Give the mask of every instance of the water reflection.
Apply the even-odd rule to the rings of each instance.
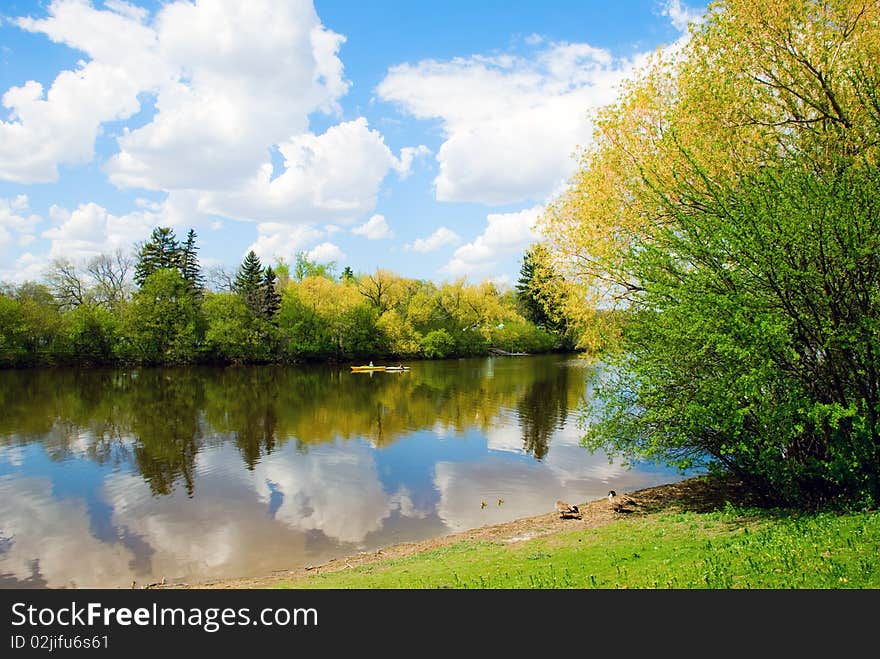
[[[550,356],[415,363],[409,373],[365,375],[327,367],[281,367],[0,371],[0,497],[0,587],[127,586],[133,580],[196,580],[256,574],[322,561],[338,555],[548,511],[556,497],[578,500],[602,497],[611,483],[622,491],[679,477],[659,470],[625,472],[602,456],[585,453],[570,415],[587,391],[588,371],[576,359]]]

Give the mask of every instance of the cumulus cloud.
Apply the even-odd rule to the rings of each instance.
[[[696,9],[686,6],[679,0],[668,0],[661,11],[661,15],[668,17],[675,28],[683,32],[687,31],[689,24],[695,22],[701,22],[705,8]]]
[[[41,222],[41,218],[36,214],[30,213],[28,196],[22,194],[12,198],[0,198],[0,250],[14,244],[25,246],[32,242],[35,237],[36,226]]]
[[[33,79],[6,91],[2,100],[10,115],[0,122],[0,177],[19,182],[56,181],[59,165],[86,163],[94,158],[95,140],[107,122],[130,119],[148,103],[145,121],[116,135],[118,150],[103,166],[109,178],[116,186],[196,194],[198,207],[204,212],[258,222],[354,222],[373,209],[381,182],[392,169],[403,179],[410,173],[414,160],[429,152],[424,146],[402,148],[397,156],[386,146],[381,135],[360,118],[333,126],[320,136],[307,131],[311,113],[340,113],[338,101],[350,88],[337,53],[345,37],[323,27],[311,0],[220,0],[170,1],[153,13],[121,0],[111,0],[98,9],[87,0],[52,0],[45,18],[18,18],[15,22],[22,29],[41,34],[86,54],[75,70],[61,71],[48,90]],[[284,169],[276,174],[269,155],[275,149],[284,157]]]
[[[168,226],[181,230],[206,224],[210,219],[198,212],[196,200],[192,193],[171,193],[163,202],[152,202],[140,199],[137,208],[129,213],[117,214],[94,202],[83,203],[72,210],[56,205],[51,206],[48,213],[50,226],[39,233],[39,237],[49,241],[48,250],[37,254],[26,252],[17,257],[11,269],[0,268],[0,279],[15,282],[41,279],[56,258],[80,264],[102,254],[113,254],[118,248],[129,253],[137,243],[148,238],[154,226]],[[2,250],[3,218],[3,206],[0,202],[0,250]],[[27,222],[33,228],[40,218],[31,215]],[[22,196],[18,196],[17,203],[25,203]],[[37,235],[27,234],[32,240]]]
[[[487,228],[475,240],[460,247],[455,251],[451,260],[441,270],[455,277],[486,272],[497,266],[500,261],[519,255],[531,244],[539,239],[540,235],[535,229],[535,223],[543,209],[540,205],[517,212],[487,215]]]
[[[501,204],[544,199],[561,183],[569,178],[577,164],[571,156],[576,147],[590,141],[592,127],[587,112],[613,101],[619,83],[632,69],[632,61],[613,58],[608,51],[580,43],[552,43],[542,47],[538,39],[528,39],[536,51],[533,57],[504,56],[475,56],[444,61],[429,60],[392,67],[376,90],[381,99],[397,103],[403,112],[420,119],[439,119],[445,138],[436,157],[440,170],[434,182],[437,200]]]
[[[322,27],[311,3],[264,0],[242,3],[231,0],[200,0],[196,3],[176,2],[166,5],[157,15],[153,28],[165,65],[177,74],[173,82],[159,88],[156,98],[157,113],[149,123],[119,137],[120,152],[106,165],[110,179],[120,185],[162,189],[187,188],[214,189],[240,181],[258,169],[270,147],[308,129],[308,113],[318,110],[332,111],[349,86],[336,53],[345,38]]]
[[[277,146],[284,160],[284,171],[273,178],[273,166],[268,156],[255,174],[239,185],[223,190],[204,192],[199,206],[203,211],[246,220],[292,223],[309,222],[332,222],[347,223],[361,217],[375,206],[380,185],[390,170],[402,167],[402,161],[394,156],[379,132],[369,128],[365,118],[358,119],[332,126],[320,136],[309,132],[298,135]]]
[[[405,147],[401,149],[400,158],[392,164],[402,181],[410,175],[412,166],[415,159],[430,155],[431,151],[424,144],[417,147]]]
[[[323,263],[338,262],[342,261],[346,258],[346,254],[335,244],[328,242],[324,242],[319,244],[307,252],[307,258],[311,261],[319,263]]]
[[[413,243],[405,245],[405,250],[423,253],[432,252],[446,245],[459,243],[461,239],[455,232],[445,227],[440,227],[426,238],[416,239]]]
[[[383,215],[379,214],[375,214],[369,218],[367,222],[352,229],[351,232],[356,235],[361,235],[365,237],[369,240],[387,239],[393,237],[393,233]]]
[[[110,254],[119,249],[130,251],[137,242],[148,238],[153,228],[160,225],[175,228],[189,227],[202,221],[194,207],[193,199],[186,195],[171,195],[163,203],[147,205],[134,211],[120,215],[113,214],[101,205],[91,202],[82,204],[72,211],[56,205],[50,208],[49,215],[54,226],[42,232],[41,236],[52,242],[47,256],[48,260],[62,258],[75,262],[84,261],[101,254]]]
[[[85,163],[93,158],[95,140],[103,123],[128,118],[142,109],[138,94],[144,91],[155,90],[171,77],[169,68],[160,56],[155,32],[142,23],[143,15],[119,13],[112,10],[98,11],[84,0],[55,0],[48,8],[49,16],[43,19],[21,18],[14,22],[24,30],[44,34],[54,41],[86,53],[91,60],[78,62],[77,69],[60,72],[47,91],[40,82],[32,80],[7,90],[2,97],[3,106],[9,110],[9,120],[0,121],[0,178],[25,183],[57,181],[59,165]],[[115,3],[116,10],[122,9],[122,3]]]
[[[306,246],[324,235],[322,231],[313,225],[290,225],[279,223],[259,223],[257,227],[258,235],[257,240],[248,247],[247,251],[253,250],[263,263],[269,264],[282,259],[292,263],[296,253],[303,250]]]

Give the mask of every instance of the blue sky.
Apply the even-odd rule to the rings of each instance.
[[[543,207],[563,191],[576,163],[573,153],[591,139],[589,112],[614,100],[618,86],[652,51],[680,44],[702,8],[675,0],[578,1],[458,0],[408,2],[387,0],[162,0],[74,0],[34,1],[9,0],[0,9],[0,282],[39,279],[57,258],[81,264],[101,253],[128,250],[158,225],[173,226],[180,237],[195,227],[203,266],[235,269],[250,248],[267,264],[305,252],[314,259],[368,273],[380,266],[417,279],[515,282],[524,249],[538,238],[533,226]]]

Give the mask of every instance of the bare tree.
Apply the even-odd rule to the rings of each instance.
[[[133,257],[118,248],[113,255],[102,254],[94,258],[88,263],[87,270],[94,284],[94,298],[98,304],[113,307],[127,299],[130,288],[129,276],[134,262]]]
[[[379,314],[384,313],[393,303],[393,298],[397,288],[399,278],[390,271],[382,269],[377,269],[375,273],[366,275],[361,278],[358,284],[358,289],[361,295],[368,299],[377,310]]]
[[[207,277],[208,284],[210,289],[216,292],[234,292],[235,288],[235,273],[226,269],[223,265],[217,265],[212,267],[208,270]]]
[[[75,265],[66,259],[57,259],[53,261],[52,268],[46,278],[48,284],[56,301],[61,308],[68,309],[77,307],[84,303],[87,297],[87,289]]]

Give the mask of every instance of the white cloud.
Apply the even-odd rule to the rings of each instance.
[[[401,149],[400,158],[393,165],[401,180],[405,179],[410,175],[412,165],[415,159],[427,156],[431,154],[431,150],[422,144],[417,147],[405,147]]]
[[[180,211],[170,203],[163,204],[159,211],[139,210],[122,215],[116,215],[94,202],[79,205],[73,212],[55,205],[50,208],[50,217],[56,225],[42,232],[41,236],[52,241],[47,257],[48,262],[60,257],[77,263],[101,254],[110,254],[119,249],[129,252],[138,241],[146,239],[155,226],[181,226],[181,220],[188,216],[176,215]]]
[[[9,268],[0,268],[0,281],[12,283],[21,283],[27,281],[36,281],[42,278],[45,273],[48,263],[45,255],[36,255],[31,252],[24,252],[14,259]],[[7,264],[4,260],[3,265]]]
[[[319,263],[340,262],[346,258],[346,254],[335,244],[328,242],[323,242],[316,246],[307,253],[307,258],[311,261]]]
[[[152,26],[164,64],[175,73],[174,81],[159,88],[156,98],[157,112],[149,123],[119,137],[120,152],[106,165],[111,180],[119,185],[161,189],[217,189],[241,181],[257,171],[271,146],[307,130],[309,112],[336,110],[338,98],[346,92],[350,84],[342,78],[342,65],[336,54],[344,38],[323,28],[310,1],[254,0],[245,4],[234,0],[200,0],[194,3],[177,1],[162,7]]]
[[[28,197],[22,194],[12,198],[0,198],[0,250],[14,244],[25,246],[32,242],[35,236],[36,225],[40,223],[41,219],[38,215],[30,213]]]
[[[440,227],[426,238],[417,239],[411,244],[407,244],[404,248],[408,251],[413,251],[423,253],[427,253],[438,249],[443,246],[460,242],[460,238],[456,233],[445,227]]]
[[[59,165],[91,162],[97,137],[107,122],[130,118],[142,109],[142,100],[152,101],[152,110],[137,127],[125,126],[115,139],[119,150],[104,163],[104,170],[115,185],[194,195],[200,211],[254,222],[355,222],[374,208],[380,184],[391,169],[404,179],[410,172],[415,159],[430,152],[424,146],[402,148],[396,156],[362,117],[338,124],[319,136],[308,131],[309,116],[316,112],[339,114],[338,100],[350,89],[337,53],[345,37],[323,27],[311,0],[193,0],[175,0],[161,5],[154,15],[123,0],[112,0],[99,9],[86,0],[53,0],[44,18],[18,18],[15,24],[86,54],[75,70],[60,72],[47,92],[37,80],[7,90],[2,101],[10,111],[8,120],[0,120],[0,177],[19,182],[56,181]],[[274,148],[284,157],[284,170],[275,177],[270,155]]]
[[[245,252],[253,250],[264,264],[271,264],[282,258],[289,263],[293,262],[296,253],[303,250],[307,245],[324,235],[321,230],[312,225],[296,225],[292,226],[280,223],[261,223],[257,225],[258,235],[257,240],[249,246]]]
[[[393,237],[393,233],[383,215],[379,214],[375,214],[369,218],[367,222],[352,229],[351,232],[356,235],[360,235],[364,236],[369,240],[387,239]]]
[[[369,212],[376,204],[380,184],[390,170],[401,167],[401,160],[395,157],[378,131],[370,129],[363,117],[333,126],[320,136],[305,132],[277,146],[284,159],[284,172],[273,178],[273,166],[268,158],[259,166],[257,173],[241,184],[230,189],[205,192],[199,206],[205,211],[245,220],[270,221],[289,223],[316,222],[351,222]]]
[[[522,253],[528,246],[539,239],[540,235],[535,229],[535,224],[544,207],[537,206],[517,212],[487,215],[487,229],[473,241],[458,248],[449,263],[441,270],[456,277],[489,271],[500,261]]]
[[[91,202],[81,204],[72,211],[54,204],[49,210],[50,227],[43,230],[39,236],[50,241],[48,251],[37,254],[29,252],[19,255],[11,269],[0,269],[0,279],[17,282],[40,279],[47,271],[55,259],[63,259],[79,264],[101,254],[112,254],[118,249],[128,252],[132,251],[137,242],[147,239],[155,226],[169,226],[178,230],[178,237],[182,238],[182,230],[209,223],[209,219],[198,212],[194,195],[186,192],[177,192],[168,195],[163,202],[158,203],[141,200],[138,209],[121,215],[116,215],[97,203]],[[2,222],[3,208],[0,203],[0,238],[2,238],[3,226]],[[31,216],[29,222],[36,224],[38,218]],[[24,203],[20,195],[17,203]]]
[[[22,18],[14,22],[24,30],[46,34],[50,39],[84,52],[91,58],[89,62],[79,61],[75,70],[61,71],[47,91],[40,82],[32,80],[7,90],[1,100],[10,113],[9,121],[0,121],[0,178],[25,183],[57,181],[59,164],[83,164],[93,158],[95,141],[102,123],[131,117],[142,108],[137,94],[159,87],[169,76],[169,69],[159,56],[155,33],[138,19],[111,11],[99,11],[83,0],[57,0],[49,6],[49,16],[44,19]]]
[[[687,31],[689,24],[693,22],[700,22],[706,8],[696,9],[684,5],[680,0],[668,0],[665,4],[662,10],[661,15],[669,17],[673,27],[683,32]]]
[[[619,82],[633,69],[631,60],[614,59],[609,52],[586,44],[552,43],[529,58],[508,55],[492,57],[478,56],[441,61],[429,60],[392,67],[377,89],[380,98],[397,103],[403,111],[419,119],[439,119],[446,138],[437,155],[440,171],[434,182],[437,200],[500,204],[544,199],[573,173],[577,162],[571,157],[576,148],[589,142],[593,130],[587,113],[614,100]]]
[[[126,16],[136,21],[143,22],[147,17],[149,13],[146,9],[131,4],[123,0],[104,0],[105,7],[121,15]]]

